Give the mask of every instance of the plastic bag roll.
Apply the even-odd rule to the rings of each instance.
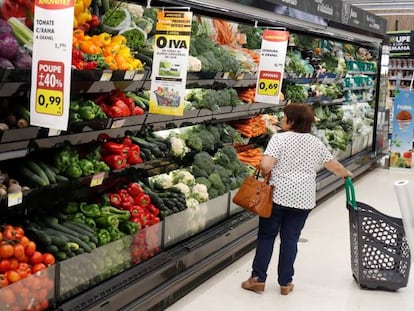
[[[401,212],[403,222],[408,244],[410,248],[410,250],[414,250],[414,196],[413,194],[414,192],[412,188],[410,192],[410,182],[407,180],[399,180],[394,183],[394,187]],[[414,256],[411,256],[412,261],[414,262]]]

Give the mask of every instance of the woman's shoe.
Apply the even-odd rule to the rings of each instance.
[[[241,286],[243,289],[250,290],[256,292],[263,292],[265,287],[265,282],[260,282],[258,281],[258,277],[250,277],[249,279],[243,282],[242,282]]]
[[[285,286],[280,286],[280,291],[282,295],[287,295],[293,290],[294,286],[294,284],[293,283],[289,283]]]

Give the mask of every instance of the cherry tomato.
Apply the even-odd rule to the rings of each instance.
[[[9,283],[8,279],[4,274],[0,274],[0,289],[8,285]]]
[[[29,242],[25,248],[25,251],[26,255],[30,257],[31,256],[35,253],[36,249],[36,245],[35,242],[31,241],[29,241]]]
[[[20,243],[25,249],[26,247],[30,241],[28,237],[24,236],[20,239],[19,245]]]
[[[41,263],[39,263],[35,264],[32,268],[32,273],[35,273],[42,270],[46,269],[46,268],[45,264]]]
[[[10,283],[14,283],[20,280],[21,278],[17,271],[14,270],[10,270],[5,274],[7,278]]]
[[[14,249],[12,245],[5,243],[0,246],[0,257],[3,258],[7,258],[12,257],[14,253]]]
[[[43,259],[42,253],[41,253],[37,251],[35,251],[32,256],[29,257],[29,261],[32,265],[36,265],[37,264],[42,263]]]
[[[23,246],[24,245],[18,244],[17,243],[14,247],[14,256],[18,261],[22,261],[24,259],[25,255],[25,250]]]
[[[18,268],[19,263],[16,258],[12,258],[10,259],[11,263],[11,269],[9,270],[17,270]]]
[[[11,260],[9,259],[4,259],[0,260],[0,273],[4,273],[10,270],[11,270]]]
[[[44,253],[42,257],[43,257],[43,261],[42,262],[47,266],[53,265],[55,263],[55,259],[53,255],[49,253]]]

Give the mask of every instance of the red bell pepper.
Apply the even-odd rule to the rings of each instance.
[[[124,209],[126,209],[130,206],[135,204],[134,199],[129,193],[127,189],[122,189],[118,191],[119,196],[120,195],[122,203],[121,204]]]
[[[118,109],[121,113],[120,117],[127,117],[131,115],[131,112],[128,106],[125,102],[124,100],[120,99],[112,103],[112,107],[110,108],[114,108]]]
[[[121,205],[121,199],[120,195],[113,193],[115,194],[110,194],[109,196],[110,204],[115,207],[120,207]]]
[[[126,97],[126,98],[122,100],[128,107],[131,115],[134,115],[135,102],[134,101],[132,98]]]
[[[123,155],[128,155],[129,153],[129,147],[123,144],[116,143],[111,141],[109,141],[104,143],[103,142],[101,149],[103,154],[106,155],[110,154]]]
[[[134,198],[135,203],[143,207],[147,207],[151,202],[150,196],[148,194],[142,193],[136,197],[135,196],[135,200]]]
[[[139,219],[143,217],[145,212],[143,209],[143,208],[138,205],[131,205],[128,209],[129,213],[130,211],[131,218],[137,218]]]
[[[126,167],[127,165],[127,159],[121,155],[113,154],[109,155],[107,155],[103,158],[105,163],[112,169],[121,169]]]
[[[136,197],[142,193],[144,192],[142,188],[139,183],[135,182],[130,182],[132,183],[129,183],[127,190],[130,195],[135,198]]]
[[[143,161],[140,155],[140,147],[137,145],[134,144],[129,147],[128,158],[127,160],[129,164],[133,165],[136,164],[143,163]]]
[[[125,100],[123,99],[127,98],[124,92],[118,89],[113,89],[109,94],[109,98],[112,104],[119,100]]]
[[[133,111],[133,115],[143,115],[145,113],[143,109],[141,107],[135,106]]]
[[[146,210],[147,209],[149,213],[153,214],[154,216],[158,216],[159,214],[159,210],[156,206],[152,204],[149,204],[146,206]]]
[[[94,14],[92,14],[92,18],[89,22],[91,28],[95,28],[99,26],[101,23],[101,22],[98,16]]]
[[[122,144],[130,147],[133,143],[130,137],[124,137],[122,140]]]

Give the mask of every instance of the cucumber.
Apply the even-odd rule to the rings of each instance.
[[[94,234],[94,230],[92,228],[85,224],[77,222],[71,220],[67,220],[67,221],[64,222],[66,223],[73,224],[85,230],[90,232],[90,233]]]
[[[84,242],[88,242],[89,240],[88,236],[79,234],[79,233],[60,224],[50,219],[52,218],[45,218],[45,224],[49,227],[56,230],[66,234],[69,235],[73,236],[84,241]]]
[[[68,257],[66,253],[62,251],[57,251],[59,252],[54,253],[55,258],[59,261],[63,261],[64,260],[68,258],[66,257]]]
[[[35,235],[39,240],[42,243],[46,246],[50,245],[52,244],[52,240],[50,236],[44,232],[40,230],[36,229],[32,227],[26,229],[34,233]]]
[[[22,175],[22,177],[26,178],[35,185],[40,186],[45,186],[49,185],[49,183],[48,179],[44,179],[38,175],[36,174],[28,168],[24,166],[20,166],[18,169],[20,174]]]
[[[61,236],[52,236],[54,235],[50,236],[52,243],[52,245],[54,245],[58,247],[59,248],[64,248],[66,246],[67,242],[68,241]]]
[[[47,164],[41,161],[38,161],[37,163],[40,168],[42,169],[49,180],[51,184],[55,184],[57,183],[56,179],[56,175],[53,170],[50,169]]]
[[[55,177],[57,182],[67,182],[69,179],[66,177],[62,175],[58,174],[56,174]]]
[[[81,235],[86,235],[90,241],[94,243],[98,243],[98,240],[95,234],[90,232],[89,230],[85,230],[79,226],[78,226],[77,222],[76,224],[74,224],[67,222],[63,222],[61,225],[78,233]]]
[[[57,254],[59,251],[59,247],[55,245],[50,245],[46,247],[46,250],[49,252],[53,254]]]
[[[92,250],[90,246],[85,241],[81,240],[81,239],[69,234],[65,233],[62,234],[71,240],[70,241],[78,244],[80,248],[83,248],[86,252],[90,253]]]
[[[49,184],[50,182],[50,181],[47,175],[39,165],[35,162],[31,160],[26,160],[25,163],[27,167],[39,176],[45,180],[48,180]]]

